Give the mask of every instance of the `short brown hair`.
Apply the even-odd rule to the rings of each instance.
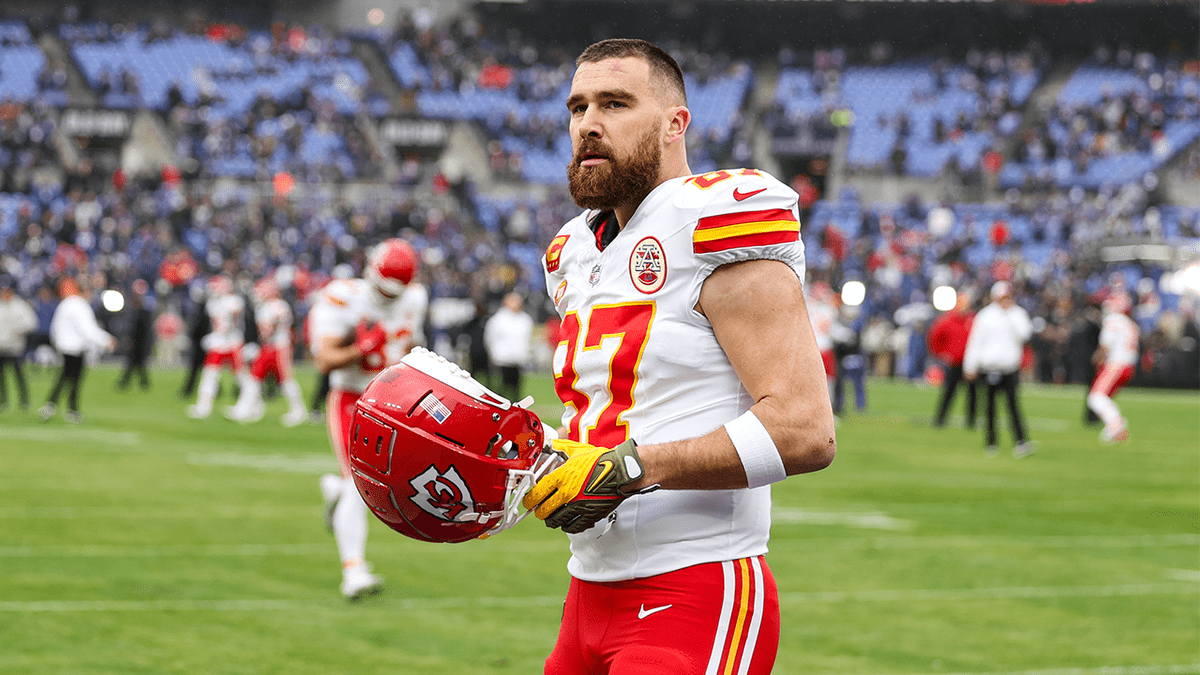
[[[650,67],[652,78],[657,78],[666,84],[668,89],[677,94],[683,105],[687,105],[686,88],[681,69],[676,61],[665,51],[652,43],[641,39],[613,38],[594,43],[583,51],[576,60],[576,66],[586,63],[592,63],[611,58],[637,57],[646,60]]]

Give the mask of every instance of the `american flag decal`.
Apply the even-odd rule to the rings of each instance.
[[[426,411],[437,423],[441,424],[451,415],[451,411],[434,395],[431,393],[420,402],[420,407]]]
[[[711,216],[700,219],[693,234],[693,248],[695,253],[709,253],[738,248],[793,242],[799,240],[799,223],[790,209],[770,209]]]

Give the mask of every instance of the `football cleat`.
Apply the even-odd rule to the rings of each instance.
[[[353,481],[371,511],[388,526],[409,537],[423,541],[452,543],[490,536],[513,526],[527,515],[520,502],[536,481],[563,461],[561,454],[543,449],[548,435],[554,436],[527,407],[532,399],[515,404],[485,387],[460,368],[428,350],[417,348],[377,376],[359,398],[348,436],[348,452]]]
[[[345,570],[340,589],[342,594],[348,601],[355,602],[380,593],[383,589],[383,579],[371,573],[367,563],[361,563]]]
[[[306,422],[308,418],[308,413],[304,410],[292,410],[281,416],[281,422],[284,427],[293,427],[298,426]]]

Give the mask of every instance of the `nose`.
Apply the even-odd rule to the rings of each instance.
[[[600,138],[601,134],[600,132],[601,128],[596,108],[593,106],[588,106],[582,115],[578,120],[576,127],[576,133],[582,138]]]

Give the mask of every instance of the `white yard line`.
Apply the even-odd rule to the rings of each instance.
[[[1004,587],[998,588],[889,590],[842,592],[780,593],[780,602],[792,604],[815,604],[857,602],[976,601],[1030,598],[1034,599],[1076,597],[1125,597],[1159,595],[1180,595],[1200,592],[1200,588],[1186,583],[1095,586]],[[230,612],[303,610],[330,604],[331,600],[244,599],[240,600],[160,600],[130,601],[108,600],[86,601],[0,601],[0,612],[14,613],[37,612],[106,612],[207,611]],[[371,604],[390,610],[425,611],[479,607],[556,607],[562,605],[562,596],[472,596],[432,598],[412,598],[395,601],[384,600]]]

